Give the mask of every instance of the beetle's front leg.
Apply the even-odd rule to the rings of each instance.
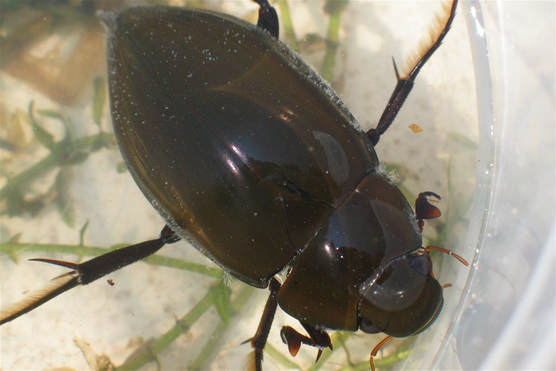
[[[427,191],[419,194],[415,202],[415,212],[418,223],[419,228],[421,232],[423,231],[424,221],[426,219],[432,219],[437,218],[441,216],[441,211],[437,207],[433,205],[428,201],[428,197],[432,197],[438,199],[436,200],[441,200],[441,197],[437,194],[433,192]]]
[[[161,231],[159,238],[147,241],[115,250],[99,256],[80,264],[59,260],[39,258],[30,260],[45,262],[66,267],[73,270],[52,280],[49,285],[43,289],[30,295],[19,302],[2,309],[0,312],[0,325],[10,321],[34,309],[64,292],[79,285],[84,285],[94,281],[112,272],[146,257],[153,254],[166,244],[174,243],[180,239],[167,225]]]
[[[314,327],[305,323],[301,322],[302,325],[306,330],[310,337],[301,334],[291,327],[287,326],[282,327],[281,332],[282,341],[287,344],[291,355],[295,357],[302,343],[303,344],[319,348],[315,363],[320,358],[323,348],[327,347],[332,350],[332,346],[330,338],[326,331],[317,329]]]

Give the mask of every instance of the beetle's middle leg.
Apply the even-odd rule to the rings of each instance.
[[[269,4],[268,0],[254,0],[259,6],[259,12],[257,24],[258,27],[267,31],[272,35],[277,38],[279,37],[279,26],[278,17],[275,9]]]
[[[254,350],[254,357],[253,361],[254,365],[250,368],[258,371],[262,371],[262,367],[263,353],[277,308],[277,294],[281,286],[279,282],[274,277],[270,282],[269,286],[270,294],[268,298],[255,335],[249,340]]]

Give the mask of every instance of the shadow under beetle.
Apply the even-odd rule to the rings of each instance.
[[[79,264],[49,259],[33,259],[71,268],[55,289],[12,310],[1,312],[0,323],[6,323],[76,285],[88,283],[156,252],[164,245],[185,238],[230,274],[253,286],[271,290],[256,334],[250,340],[254,350],[253,367],[261,369],[263,351],[277,306],[301,322],[309,337],[286,325],[280,334],[294,356],[302,343],[320,348],[331,347],[327,328],[389,335],[371,352],[370,364],[379,348],[392,337],[412,336],[426,329],[437,317],[443,305],[442,287],[433,276],[429,250],[434,249],[455,255],[446,249],[422,246],[423,220],[440,216],[440,211],[426,199],[439,196],[432,192],[420,193],[415,203],[415,213],[400,191],[378,169],[379,162],[374,148],[404,103],[422,66],[439,46],[454,18],[457,0],[447,7],[445,17],[440,17],[431,39],[410,65],[409,72],[401,77],[394,63],[397,84],[376,128],[365,133],[358,128],[355,119],[325,81],[278,39],[278,16],[266,0],[259,0],[259,18],[256,26],[231,16],[209,11],[162,7],[137,7],[104,16],[108,30],[108,70],[112,120],[122,155],[141,190],[167,222],[159,238],[120,249]],[[282,283],[275,276],[285,270]]]

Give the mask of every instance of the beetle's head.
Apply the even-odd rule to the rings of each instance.
[[[375,333],[382,332],[397,337],[403,337],[416,334],[426,329],[436,318],[440,312],[443,304],[442,289],[438,282],[432,275],[432,265],[429,255],[421,249],[397,258],[391,261],[363,284],[360,289],[361,297],[359,304],[359,329],[368,333]]]

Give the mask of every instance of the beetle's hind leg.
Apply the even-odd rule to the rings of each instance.
[[[37,258],[30,260],[44,262],[62,266],[72,269],[72,271],[55,278],[43,289],[30,295],[21,301],[0,310],[0,325],[10,321],[34,309],[64,292],[79,285],[84,285],[92,282],[112,272],[146,257],[153,254],[166,244],[174,243],[180,239],[168,226],[165,226],[160,233],[159,238],[129,246],[103,254],[80,264],[58,260]]]
[[[373,146],[377,144],[381,136],[391,125],[413,87],[414,81],[420,70],[440,45],[451,26],[455,13],[458,0],[452,0],[451,5],[445,6],[442,13],[437,15],[429,30],[428,39],[423,40],[414,56],[408,61],[407,72],[400,74],[394,60],[393,61],[394,69],[397,80],[396,86],[379,121],[377,127],[368,131],[367,134]]]
[[[275,9],[269,4],[268,0],[254,0],[259,6],[259,14],[257,24],[258,27],[263,29],[267,31],[272,35],[277,38],[279,37],[279,25],[277,13]]]

